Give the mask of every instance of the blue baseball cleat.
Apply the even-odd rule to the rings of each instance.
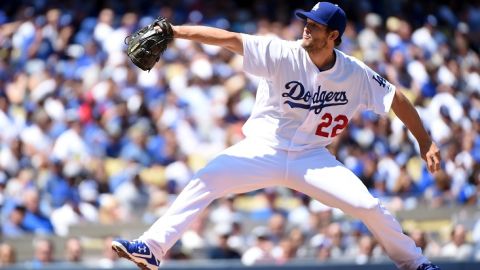
[[[431,263],[425,263],[421,265],[416,269],[419,270],[439,270],[441,269],[437,266]]]
[[[135,263],[140,268],[143,270],[158,270],[160,262],[150,250],[148,246],[142,241],[138,240],[129,241],[119,239],[112,241],[112,249],[117,253],[119,257],[125,258]]]

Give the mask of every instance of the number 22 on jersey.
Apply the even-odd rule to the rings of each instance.
[[[348,124],[348,118],[344,115],[341,114],[334,117],[329,113],[326,113],[321,117],[322,121],[317,127],[315,134],[322,137],[328,137],[332,138],[340,134],[343,130]],[[329,127],[331,126],[333,125],[331,132],[328,132]]]

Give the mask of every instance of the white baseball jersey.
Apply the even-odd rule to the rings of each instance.
[[[329,145],[328,144],[345,129],[349,121],[357,110],[361,108],[369,109],[379,114],[384,114],[389,111],[394,95],[395,87],[360,61],[336,49],[336,62],[331,69],[321,72],[311,60],[299,41],[287,41],[269,37],[255,36],[243,34],[244,60],[244,70],[249,73],[263,78],[258,86],[256,102],[250,117],[243,127],[244,136],[263,139],[268,144],[277,148],[287,150],[301,150]]]

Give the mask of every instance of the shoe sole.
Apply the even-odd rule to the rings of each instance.
[[[133,256],[132,256],[127,252],[122,244],[119,244],[115,242],[113,242],[112,245],[112,249],[119,257],[124,258],[133,262],[141,269],[144,270],[158,270],[158,268],[159,267],[155,266],[153,268],[148,266],[145,262],[141,261],[137,261],[137,258]]]

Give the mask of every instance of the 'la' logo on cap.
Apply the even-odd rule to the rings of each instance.
[[[316,11],[319,7],[319,4],[321,3],[317,3],[312,9],[312,11]]]

